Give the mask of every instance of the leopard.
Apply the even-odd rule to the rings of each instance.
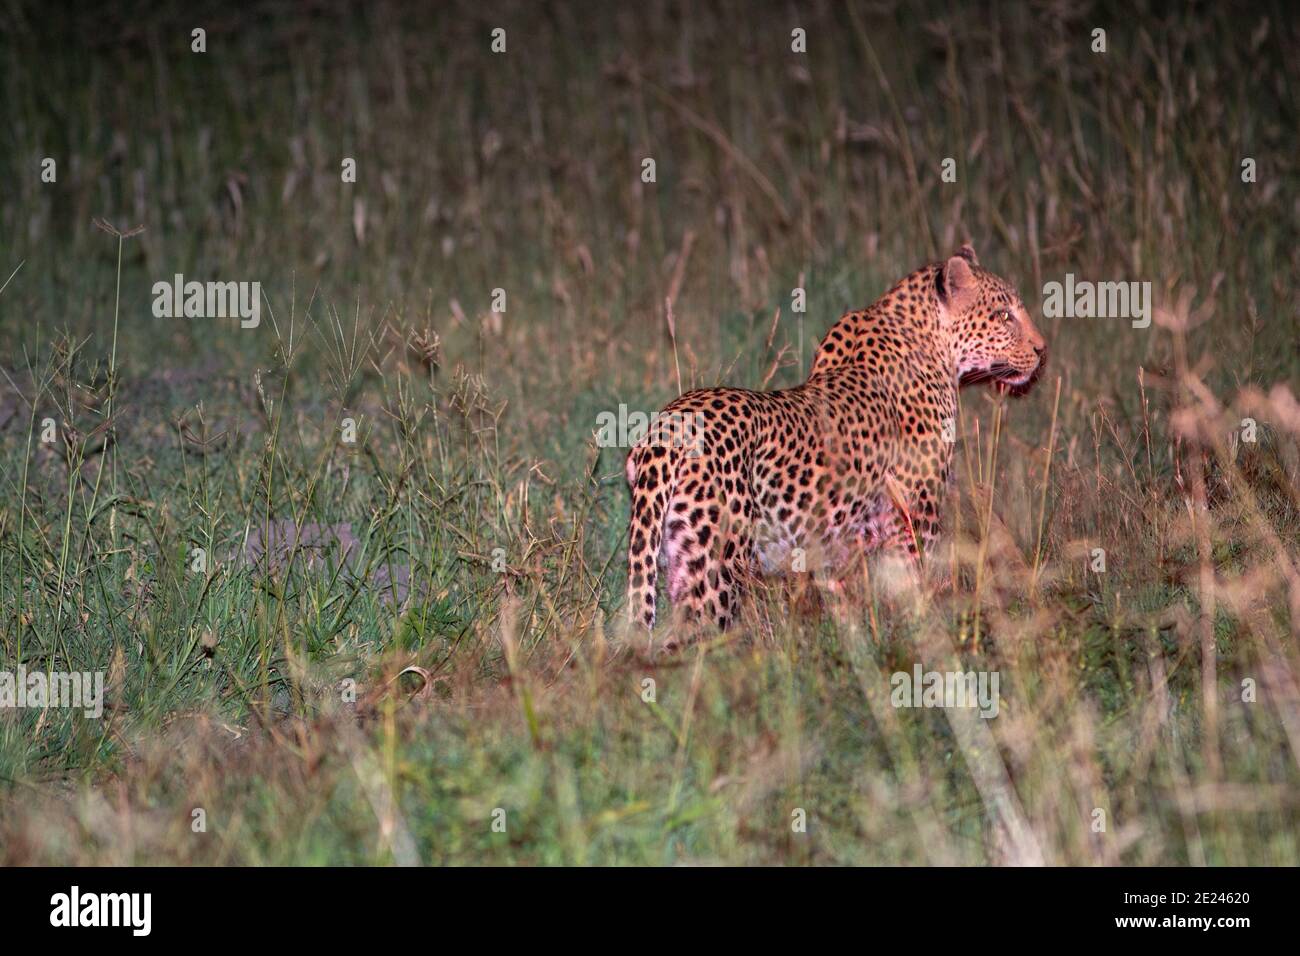
[[[772,392],[722,386],[690,390],[667,405],[628,453],[625,472],[631,495],[628,541],[627,614],[632,625],[655,629],[658,573],[663,565],[670,602],[691,621],[726,631],[737,617],[742,594],[757,578],[846,565],[860,556],[888,550],[920,568],[940,535],[941,500],[951,477],[959,389],[982,382],[1018,396],[1028,393],[1046,363],[1047,344],[1013,284],[981,266],[973,247],[966,242],[953,255],[911,271],[868,308],[842,314],[820,341],[803,384]]]

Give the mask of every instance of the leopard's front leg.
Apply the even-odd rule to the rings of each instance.
[[[906,468],[889,470],[883,475],[884,496],[888,504],[877,523],[881,547],[885,550],[907,555],[922,572],[932,557],[940,531],[940,507],[950,471],[952,453],[950,443],[937,448],[932,442],[923,447],[911,450]]]

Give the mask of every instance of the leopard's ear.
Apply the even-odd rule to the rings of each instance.
[[[960,256],[968,261],[971,266],[979,267],[979,262],[975,251],[972,245],[967,241],[953,254],[956,256]]]
[[[942,282],[941,297],[950,312],[961,313],[975,303],[977,282],[971,264],[967,258],[960,254],[953,254],[942,267]]]

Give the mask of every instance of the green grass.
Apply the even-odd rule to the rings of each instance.
[[[134,7],[56,20],[37,4],[0,11],[0,278],[0,407],[0,668],[104,671],[109,703],[102,721],[59,710],[0,710],[0,863],[844,863],[1291,864],[1298,863],[1300,519],[1295,313],[1296,25],[1283,6],[1160,14],[1104,3],[1088,13],[1014,4],[959,12],[878,5],[592,8],[521,3],[385,6]],[[942,566],[949,587],[924,599],[872,586],[863,602],[813,611],[776,582],[754,597],[743,626],[664,659],[621,630],[627,510],[622,451],[594,445],[598,413],[661,408],[684,385],[787,386],[801,381],[818,338],[842,311],[868,304],[899,276],[966,239],[1037,308],[1043,283],[1065,275],[1152,282],[1160,311],[1146,331],[1119,320],[1043,320],[1051,361],[1036,391],[1017,401],[966,391]],[[999,671],[1002,701],[996,721],[889,706],[889,675],[917,663]],[[153,317],[151,285],[180,272],[188,279],[261,281],[263,323]],[[241,557],[269,521],[352,526],[362,578],[334,573],[301,548],[261,572]],[[1259,422],[1259,442],[1230,440],[1246,415]],[[396,609],[381,576],[410,573]],[[790,53],[792,27],[808,30],[808,55]],[[1108,53],[1089,51],[1093,26],[1107,28]],[[208,52],[190,53],[190,30],[204,24]],[[675,290],[676,358],[663,302]],[[507,54],[487,50],[495,26],[507,29]],[[1088,571],[1091,548],[1107,550],[1107,572]],[[118,240],[92,218],[144,232]],[[357,183],[339,181],[343,157],[357,159]],[[359,423],[357,443],[339,442],[344,417]],[[57,159],[57,183],[40,182],[44,156]],[[791,311],[791,289],[803,284],[808,312]],[[1245,156],[1257,160],[1258,182],[1240,181]],[[656,158],[657,182],[639,180],[644,157]],[[939,180],[950,155],[959,181]]]

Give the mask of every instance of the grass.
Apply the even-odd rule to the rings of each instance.
[[[127,5],[56,22],[37,4],[0,11],[0,178],[0,367],[0,668],[102,671],[108,686],[103,720],[60,709],[0,709],[0,863],[397,864],[826,863],[1291,864],[1300,863],[1300,575],[1300,374],[1295,332],[1296,24],[1281,4],[1160,13],[1123,6],[1002,5],[956,10],[864,3],[803,8],[728,3],[607,9],[526,3],[223,8]],[[1046,320],[1049,372],[1028,398],[965,391],[939,594],[890,593],[877,573],[862,604],[809,609],[777,582],[754,596],[741,627],[663,659],[621,631],[627,499],[622,450],[595,445],[600,412],[654,409],[692,385],[788,386],[802,380],[818,338],[836,317],[965,238],[1036,307],[1044,283],[1065,276],[1152,282],[1158,310],[1149,330],[1118,320]],[[926,668],[996,670],[1002,678],[999,718],[889,706],[891,673]],[[262,323],[153,317],[151,285],[175,275],[263,283]],[[789,52],[793,27],[807,29],[808,54]],[[1107,29],[1107,53],[1090,51],[1093,26]],[[507,29],[507,52],[488,52],[496,26]],[[207,53],[190,52],[194,27],[206,27]],[[40,181],[45,156],[57,160],[57,182]]]

